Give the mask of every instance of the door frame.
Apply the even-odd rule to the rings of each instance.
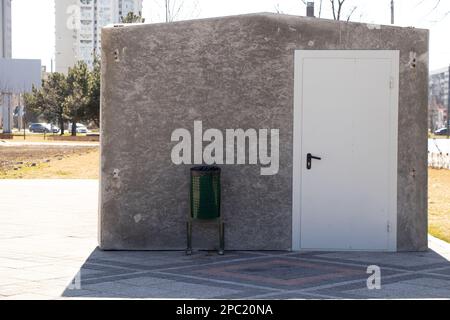
[[[306,164],[303,156],[302,143],[303,98],[303,59],[308,58],[330,58],[353,59],[389,59],[391,63],[390,118],[389,129],[391,138],[389,148],[390,161],[389,166],[389,210],[388,215],[389,223],[386,228],[389,228],[388,237],[388,251],[397,251],[397,191],[398,125],[399,80],[399,50],[295,50],[294,63],[294,99],[293,150],[293,173],[292,230],[292,251],[302,251],[301,240],[301,184],[302,166]],[[330,249],[323,248],[316,251]]]

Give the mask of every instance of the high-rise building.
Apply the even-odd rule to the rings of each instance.
[[[122,17],[126,16],[130,12],[137,14],[142,11],[142,0],[55,0],[55,5],[56,19],[55,23],[56,29],[55,47],[56,71],[66,73],[69,67],[71,67],[79,60],[85,61],[88,65],[92,64],[95,54],[100,54],[101,40],[101,28],[108,24],[119,23]]]
[[[11,25],[11,0],[0,0],[0,58],[11,58],[12,54],[12,48]],[[0,91],[0,125],[3,133],[10,133],[10,122],[9,122],[11,111],[10,105],[10,101],[13,97],[9,94],[5,94]]]
[[[450,67],[441,69],[430,72],[429,81],[429,126],[430,130],[434,131],[443,127],[447,127],[447,121],[449,121],[448,114],[450,100],[449,96],[450,84],[450,73],[449,75]]]
[[[11,26],[11,0],[0,0],[0,58],[11,58],[12,54]]]

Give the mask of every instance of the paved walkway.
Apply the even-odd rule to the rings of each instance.
[[[218,256],[214,253],[197,252],[192,256],[185,256],[183,252],[103,252],[96,249],[97,217],[97,182],[84,180],[0,180],[0,287],[0,299],[140,298],[306,298],[450,298],[450,246],[446,243],[430,237],[430,251],[422,253],[340,253],[324,252],[298,253],[286,252],[227,252],[225,256]],[[370,264],[381,267],[381,290],[368,290],[367,285],[367,268]]]

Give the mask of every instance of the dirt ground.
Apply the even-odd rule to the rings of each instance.
[[[44,145],[34,146],[29,145],[17,147],[0,147],[0,179],[83,179],[98,179],[99,173],[99,155],[98,146],[87,147],[85,146],[54,146],[50,145]]]
[[[29,142],[44,142],[48,141],[47,138],[49,135],[44,136],[43,134],[34,134],[26,135],[25,140],[24,137],[16,134],[17,135],[14,135],[12,140],[22,142],[20,141]]]
[[[54,137],[52,136],[59,137],[59,135],[56,135],[48,134],[44,136],[44,134],[32,134],[26,135],[26,136],[25,140],[24,137],[18,134],[14,135],[12,141],[17,142],[51,142],[52,140],[48,139]],[[63,140],[68,143],[72,142],[75,143],[78,141]],[[82,134],[78,134],[77,137],[82,137],[87,136]],[[64,136],[71,137],[69,136],[71,135],[67,134]]]
[[[429,202],[428,200],[429,207],[428,211],[429,215],[429,232],[433,235],[450,243],[450,170],[445,170],[429,169]]]

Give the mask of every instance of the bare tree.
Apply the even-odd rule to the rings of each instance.
[[[185,1],[183,0],[164,0],[165,12],[165,21],[168,22],[172,22],[178,19],[183,11],[185,11]],[[194,1],[189,1],[194,4],[190,8],[192,11],[190,15],[191,16],[193,16],[195,11],[198,10],[198,1],[196,0]]]
[[[435,3],[435,4],[431,11],[432,12],[436,9],[438,9],[436,8],[440,5],[441,1],[442,0],[436,0]]]
[[[347,17],[347,20],[345,21],[349,22],[350,19],[353,14],[357,8],[357,6],[354,6],[351,10]]]
[[[394,24],[395,22],[395,1],[393,0],[391,0],[391,6],[390,4],[391,14],[391,24]],[[433,7],[430,12],[427,13],[426,16],[430,15],[432,13],[438,8],[441,3],[441,0],[433,0]],[[415,4],[415,8],[416,8],[422,5],[428,1],[426,0],[420,0]],[[448,13],[443,17],[445,18],[447,14],[450,14]]]
[[[344,3],[347,4],[346,0],[330,0],[331,7],[334,20],[340,20],[343,16],[343,12]],[[358,8],[356,5],[349,10],[347,15],[345,15],[345,19],[348,21],[350,20],[352,16]],[[322,14],[323,4],[323,0],[319,0],[319,8],[318,17],[321,18]],[[317,0],[316,1],[312,0],[300,0],[300,1],[303,5],[307,6],[308,2],[317,2]],[[275,7],[275,11],[278,13],[282,13],[279,5],[278,3]]]
[[[280,4],[278,3],[277,3],[274,8],[276,13],[279,14],[283,14],[283,12],[280,8]]]
[[[447,18],[450,14],[450,11],[444,12],[443,13],[438,11],[437,9],[441,7],[442,1],[440,0],[420,0],[416,2],[415,8],[417,8],[425,4],[431,4],[432,8],[421,18],[421,20],[425,19],[430,16],[430,15],[435,14],[435,18],[433,21],[429,21],[429,22],[438,23],[442,21]]]
[[[133,12],[129,12],[126,16],[123,16],[119,19],[121,19],[121,23],[145,23],[145,18],[142,17],[142,13],[140,11],[137,15]]]
[[[428,12],[426,16],[430,15],[436,11],[440,5],[441,4],[441,0],[434,0],[434,3],[432,9]],[[444,15],[444,19],[445,18],[447,14],[448,16],[448,12]],[[426,0],[422,0],[422,2],[424,1]]]
[[[343,13],[344,2],[345,4],[346,2],[346,0],[330,0],[332,12],[334,20],[341,20]],[[357,7],[358,6],[353,6],[351,10],[349,12],[346,18],[346,21],[349,21],[354,12],[356,11]]]
[[[434,6],[432,10],[431,11],[431,12],[435,10],[440,5],[441,1],[442,0],[434,0],[434,5],[432,6]],[[426,2],[428,1],[426,0],[419,0],[416,4],[415,6],[416,8],[420,6]]]
[[[340,20],[341,15],[342,7],[345,1],[346,0],[337,0],[337,2],[334,0],[330,0],[332,8],[332,12],[334,20]]]

